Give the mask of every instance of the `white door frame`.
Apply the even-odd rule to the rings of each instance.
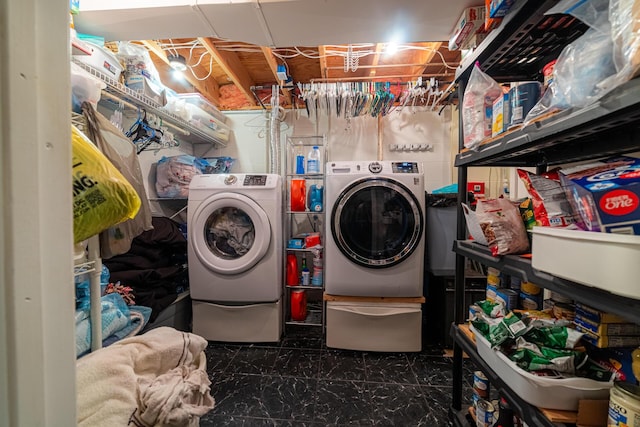
[[[2,211],[0,231],[0,425],[23,427],[32,426],[70,426],[76,424],[75,395],[75,355],[73,265],[70,118],[70,99],[68,15],[69,0],[0,0],[0,196]]]

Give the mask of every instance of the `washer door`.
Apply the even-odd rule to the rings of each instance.
[[[268,217],[262,208],[250,198],[241,194],[229,193],[221,193],[204,200],[194,214],[192,223],[188,225],[190,242],[199,260],[208,268],[218,273],[225,274],[239,274],[252,268],[264,257],[270,244],[271,236],[271,229]]]
[[[421,238],[424,224],[422,211],[416,197],[403,184],[388,178],[366,178],[352,183],[338,197],[334,205],[331,218],[331,227],[334,240],[342,253],[351,261],[359,265],[372,268],[385,268],[401,263],[414,251]]]

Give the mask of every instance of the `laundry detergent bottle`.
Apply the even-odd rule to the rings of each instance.
[[[323,186],[314,184],[310,186],[309,197],[309,202],[308,206],[310,211],[315,212],[323,212]]]
[[[288,286],[297,286],[299,283],[299,277],[297,263],[297,258],[295,254],[287,254],[287,261],[286,282]]]

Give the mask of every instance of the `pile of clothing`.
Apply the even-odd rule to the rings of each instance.
[[[160,312],[174,302],[178,294],[188,289],[187,252],[187,241],[176,222],[166,217],[152,217],[153,229],[144,232],[132,240],[130,251],[103,261],[110,271],[112,283],[120,282],[121,284],[132,288],[136,305],[148,306],[152,309],[150,321],[154,321]]]

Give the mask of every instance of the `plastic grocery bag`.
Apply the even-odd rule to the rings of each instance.
[[[492,110],[494,100],[503,94],[502,89],[498,83],[482,71],[476,62],[471,72],[468,83],[464,93],[462,110],[463,118],[463,124],[464,146],[469,149],[475,150],[484,138],[491,137],[492,131]]]
[[[163,157],[157,162],[156,171],[156,181],[155,186],[158,197],[163,198],[188,198],[189,184],[194,176],[202,174],[211,165],[204,159],[185,154],[171,157]]]
[[[72,144],[73,166],[72,172],[73,188],[74,244],[81,241],[127,219],[134,218],[140,208],[141,201],[138,195],[131,185],[113,165],[82,132],[72,125]]]
[[[523,221],[517,208],[509,199],[499,198],[497,199],[479,200],[477,204],[476,213],[478,220],[492,253],[494,256],[510,254],[520,254],[529,251],[529,243]]]

